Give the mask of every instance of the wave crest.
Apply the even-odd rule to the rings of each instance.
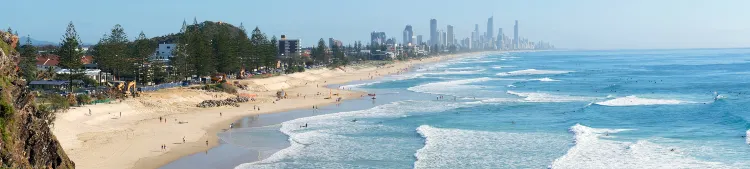
[[[559,158],[555,159],[549,168],[565,168],[586,169],[590,168],[594,169],[603,168],[703,168],[736,168],[733,166],[727,166],[721,163],[702,161],[685,155],[675,148],[666,147],[647,141],[641,140],[634,142],[625,142],[603,139],[604,138],[613,138],[612,134],[631,130],[629,129],[598,129],[576,124],[569,129],[575,134],[575,145],[566,154]]]
[[[552,74],[560,74],[571,73],[572,71],[551,70],[543,70],[531,69],[527,69],[525,70],[512,71],[508,72],[498,73],[497,76],[509,76],[528,75],[533,75]]]
[[[607,106],[629,106],[650,105],[671,105],[687,103],[687,102],[679,100],[659,99],[655,99],[641,98],[634,96],[626,96],[628,97],[623,97],[595,103],[598,105]]]

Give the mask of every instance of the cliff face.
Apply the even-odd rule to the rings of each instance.
[[[50,120],[49,112],[41,111],[34,105],[34,95],[27,89],[25,80],[18,76],[18,67],[19,55],[12,46],[17,45],[17,37],[4,32],[0,30],[0,73],[0,131],[2,135],[0,142],[0,168],[75,168],[75,164],[68,158],[60,144],[49,128]]]

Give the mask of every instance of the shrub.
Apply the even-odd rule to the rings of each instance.
[[[91,102],[92,101],[90,96],[83,94],[85,95],[80,95],[76,96],[76,99],[79,104],[82,105],[86,104],[90,104]]]

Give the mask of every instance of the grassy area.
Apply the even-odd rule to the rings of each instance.
[[[11,48],[11,46],[3,41],[1,39],[0,42],[0,49],[1,47],[3,51],[6,55],[10,55],[11,51],[15,51],[15,49]]]

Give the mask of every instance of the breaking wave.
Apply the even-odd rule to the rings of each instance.
[[[550,70],[543,70],[529,69],[525,69],[527,70],[522,70],[507,72],[498,73],[497,75],[500,76],[509,76],[528,75],[533,75],[552,74],[563,74],[573,72],[571,71]]]
[[[555,95],[546,93],[532,92],[523,92],[507,91],[506,93],[508,94],[515,95],[519,97],[522,97],[524,101],[529,102],[567,102],[586,101],[595,100],[596,98],[591,97],[577,96],[573,96]]]
[[[737,168],[717,162],[710,162],[702,161],[686,155],[677,148],[666,147],[647,141],[641,140],[634,142],[626,142],[610,140],[606,138],[614,138],[616,133],[632,130],[626,129],[599,129],[577,124],[570,128],[570,131],[575,134],[575,145],[563,156],[554,160],[554,162],[548,168],[578,169],[621,168],[625,169],[634,168]]]
[[[628,97],[623,97],[595,103],[595,104],[605,106],[629,106],[650,105],[671,105],[687,103],[689,102],[687,102],[679,100],[657,99],[640,98],[635,96],[626,96]]]
[[[567,136],[560,134],[540,133],[520,133],[498,132],[482,131],[458,129],[450,129],[438,128],[427,125],[421,125],[416,130],[425,140],[424,146],[413,155],[418,159],[414,162],[414,167],[419,169],[424,168],[541,168],[552,162],[558,152],[564,152],[569,146],[569,142]]]

